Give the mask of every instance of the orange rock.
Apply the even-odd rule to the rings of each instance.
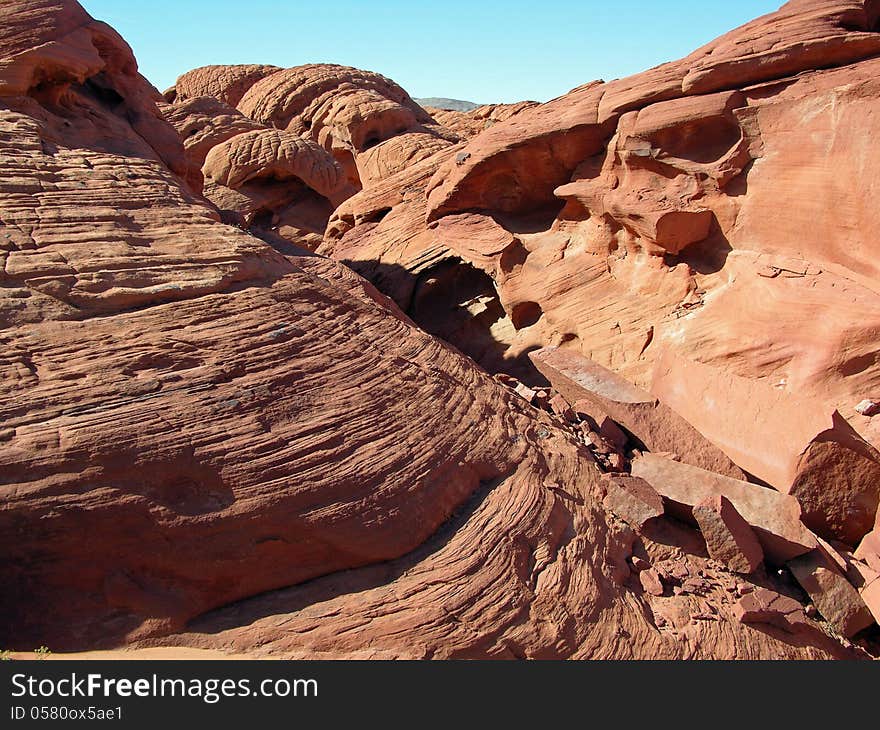
[[[818,542],[800,520],[800,506],[793,497],[779,493],[773,490],[730,478],[651,454],[645,454],[632,461],[632,474],[645,480],[668,502],[667,509],[684,520],[693,521],[693,507],[708,497],[725,496],[754,531],[768,560],[777,565],[783,564],[792,558],[816,548]]]
[[[664,511],[662,500],[659,494],[645,480],[629,476],[616,474],[607,476],[602,480],[607,491],[604,501],[605,507],[630,525],[636,528],[641,528],[650,520],[663,515]]]
[[[753,573],[763,561],[763,550],[751,528],[728,499],[721,494],[704,498],[693,507],[693,515],[705,539],[710,557],[726,566],[732,571],[745,574]]]
[[[613,372],[571,351],[554,348],[546,348],[529,353],[530,359],[560,393],[572,403],[586,401],[593,405],[593,412],[605,414],[624,427],[651,450],[676,452],[687,463],[734,477],[743,478],[744,474],[722,451],[708,441],[683,418],[652,396]]]
[[[815,550],[795,558],[789,562],[788,566],[800,584],[813,600],[820,614],[842,635],[849,638],[874,623],[872,616],[859,594],[841,573],[834,563],[827,558],[821,550]]]

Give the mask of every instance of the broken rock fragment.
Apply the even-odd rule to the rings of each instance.
[[[868,565],[876,571],[880,572],[880,532],[876,528],[872,532],[868,533],[862,540],[854,553],[855,557]]]
[[[859,591],[860,596],[868,608],[876,623],[880,624],[880,574]]]
[[[764,588],[760,588],[741,597],[734,606],[733,610],[736,617],[740,622],[752,624],[759,623],[769,624],[789,633],[796,633],[800,629],[808,625],[808,620],[802,606],[796,600]]]
[[[662,597],[664,593],[664,587],[659,575],[652,567],[639,573],[639,580],[641,585],[645,592],[653,596]]]
[[[861,437],[839,412],[818,400],[791,393],[761,379],[746,378],[720,367],[706,364],[666,349],[656,365],[651,387],[653,393],[672,408],[744,470],[780,491],[796,497],[802,506],[802,519],[809,528],[821,536],[854,545],[872,528],[880,499],[880,452]],[[714,408],[706,408],[701,398],[693,398],[693,393],[712,393]],[[736,418],[727,417],[735,410]]]
[[[763,560],[763,551],[757,538],[749,525],[738,512],[730,500],[721,494],[716,494],[703,499],[693,508],[693,514],[705,539],[710,557],[722,563],[734,572],[749,574],[755,571]]]
[[[603,480],[607,490],[604,502],[605,507],[632,527],[640,528],[651,519],[662,516],[664,512],[662,499],[655,489],[643,479],[619,474],[609,474]]]
[[[780,566],[793,558],[818,547],[816,539],[802,523],[800,505],[794,497],[763,487],[710,472],[653,454],[643,454],[632,462],[632,475],[643,478],[664,498],[667,510],[675,516],[689,522],[694,522],[693,508],[705,498],[718,495],[726,497],[754,531],[768,561]]]
[[[687,421],[653,396],[614,372],[585,357],[574,352],[553,347],[547,347],[528,354],[537,368],[568,401],[585,410],[601,422],[607,416],[635,436],[651,451],[666,451],[678,453],[688,463],[736,478],[744,478],[744,474],[721,449],[710,442]]]
[[[788,563],[790,570],[802,587],[811,597],[821,615],[843,636],[850,638],[873,623],[873,617],[857,591],[841,573],[835,564],[822,551],[817,549],[794,559]]]
[[[866,399],[855,405],[855,411],[864,416],[872,417],[880,413],[880,401]]]

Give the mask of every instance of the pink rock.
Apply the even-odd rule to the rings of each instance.
[[[880,531],[876,529],[869,533],[862,539],[855,551],[854,556],[858,559],[864,562],[876,571],[880,572]]]
[[[639,580],[641,585],[645,592],[651,595],[659,597],[663,596],[664,592],[664,587],[660,578],[656,570],[650,568],[639,573]]]
[[[850,638],[873,623],[873,617],[857,591],[841,573],[834,562],[828,559],[822,551],[817,549],[789,561],[788,566],[794,576],[803,588],[810,596],[821,615],[844,637]]]
[[[606,508],[632,527],[642,528],[649,520],[663,515],[664,509],[661,497],[647,482],[641,479],[629,476],[616,474],[606,476],[603,480],[607,492],[603,502]]]
[[[728,499],[722,495],[718,494],[702,499],[693,509],[693,514],[705,539],[710,557],[722,563],[734,572],[748,574],[754,572],[763,560],[763,551],[752,529]]]
[[[708,496],[725,496],[733,505],[737,511],[754,531],[768,561],[777,565],[817,547],[817,541],[801,521],[801,507],[795,498],[766,488],[713,473],[652,454],[644,454],[632,462],[632,474],[646,480],[665,499],[669,512],[681,519],[693,522],[693,507]]]
[[[733,607],[733,612],[737,619],[743,623],[767,623],[790,633],[797,633],[803,626],[809,624],[803,607],[795,600],[765,588],[760,588],[754,591],[742,596]]]

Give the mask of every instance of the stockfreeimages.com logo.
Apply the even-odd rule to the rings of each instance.
[[[39,678],[22,673],[12,675],[12,698],[91,698],[96,697],[108,699],[137,697],[146,698],[199,698],[210,705],[224,698],[247,697],[261,698],[280,697],[318,697],[318,684],[316,679],[265,679],[252,682],[249,678],[237,679],[161,678],[155,675],[133,679],[105,677],[97,673],[82,675],[74,673],[59,679]]]

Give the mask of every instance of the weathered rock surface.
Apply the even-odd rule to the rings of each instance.
[[[405,91],[385,77],[355,69],[323,63],[287,69],[252,65],[202,67],[184,74],[165,96],[167,102],[161,109],[185,145],[190,166],[200,170],[205,180],[204,195],[219,208],[224,220],[243,227],[284,251],[290,252],[285,243],[313,250],[318,246],[333,210],[363,187],[368,187],[455,143],[459,136],[439,124],[409,98]],[[199,172],[193,169],[187,177],[196,180]]]
[[[865,536],[854,553],[856,557],[870,566],[876,571],[880,572],[880,530],[876,528]]]
[[[693,509],[693,515],[706,541],[710,557],[725,565],[734,572],[746,574],[754,573],[763,560],[763,551],[759,542],[751,528],[738,512],[729,499],[719,493],[705,498],[696,504]]]
[[[788,563],[790,570],[802,587],[812,598],[819,612],[842,635],[849,638],[875,623],[873,617],[857,591],[833,563],[819,549],[797,557]]]
[[[424,315],[435,332],[459,334],[461,311],[476,297],[484,303],[481,318],[472,317],[465,336],[449,338],[465,352],[492,371],[512,372],[530,385],[541,384],[526,354],[547,345],[589,357],[667,404],[741,469],[801,500],[804,518],[817,533],[855,545],[871,527],[878,505],[880,422],[853,409],[880,386],[880,289],[874,211],[877,191],[866,182],[880,175],[871,122],[880,103],[880,6],[872,0],[797,0],[696,50],[687,57],[633,77],[586,84],[550,102],[526,109],[470,138],[456,152],[433,158],[431,180],[414,184],[403,172],[395,183],[407,193],[384,203],[383,220],[376,226],[378,199],[370,196],[352,197],[346,211],[345,229],[332,220],[321,250],[351,263],[389,294],[419,323]],[[430,280],[471,294],[457,302],[435,296],[429,312],[412,305],[409,292]]]
[[[250,64],[240,65],[212,65],[191,70],[178,78],[174,87],[164,94],[168,102],[182,102],[203,97],[211,97],[225,105],[236,107],[242,98],[255,83],[283,69],[270,65]]]
[[[537,106],[537,102],[525,101],[512,104],[485,105],[469,111],[446,110],[429,106],[425,108],[436,121],[456,134],[462,139],[470,139],[497,123],[505,120],[523,111]]]
[[[338,67],[213,67],[185,75],[164,100],[140,75],[125,41],[70,0],[12,0],[0,6],[0,424],[0,646],[48,645],[57,650],[154,643],[290,657],[528,658],[815,658],[859,656],[829,636],[743,632],[730,596],[731,577],[714,570],[687,529],[655,519],[656,540],[633,531],[607,514],[597,466],[563,423],[527,403],[450,347],[420,330],[394,302],[344,266],[296,247],[313,241],[322,219],[330,221],[324,245],[338,258],[374,262],[412,313],[468,312],[451,331],[484,348],[484,362],[510,360],[485,332],[520,346],[543,316],[537,298],[493,297],[492,271],[511,275],[525,263],[521,229],[495,220],[514,240],[500,252],[494,215],[443,222],[426,195],[431,177],[466,151],[397,86],[376,74]],[[527,133],[514,157],[518,176],[549,150],[548,179],[520,199],[540,203],[563,169],[602,149],[614,125],[598,96],[582,129],[578,111],[526,110],[487,130],[487,134],[534,112],[548,132],[535,151]],[[442,296],[466,261],[464,229],[473,224],[497,238],[472,247],[482,257],[469,284]],[[644,592],[628,566],[636,549],[645,553],[661,583]],[[828,30],[837,59],[868,45],[857,30],[836,34]],[[677,574],[678,594],[664,595],[662,576]],[[507,211],[518,213],[516,197],[500,190]],[[552,131],[556,122],[573,128],[570,141]],[[403,271],[381,268],[386,253]],[[427,276],[406,284],[413,267]]]
[[[573,351],[550,347],[528,353],[529,357],[543,375],[572,403],[580,403],[600,423],[603,416],[608,416],[626,429],[651,451],[676,453],[686,463],[735,478],[744,478],[745,474],[722,451],[709,441],[683,418],[656,398],[615,373]]]
[[[645,480],[669,503],[669,509],[683,519],[693,521],[693,508],[707,497],[724,497],[732,503],[736,510],[755,532],[767,558],[777,565],[782,565],[792,558],[819,547],[816,539],[802,523],[800,506],[795,498],[767,488],[723,476],[653,454],[644,454],[632,462],[632,474]]]
[[[749,624],[769,624],[790,633],[796,633],[809,628],[809,622],[802,606],[798,602],[791,598],[764,588],[760,588],[741,597],[737,602],[734,611],[741,622]]]
[[[604,501],[605,507],[624,521],[635,528],[642,528],[649,520],[662,516],[664,512],[662,498],[645,480],[625,475],[608,475],[602,482],[607,491]]]
[[[652,390],[696,426],[702,434],[716,444],[740,466],[779,490],[794,495],[802,505],[804,522],[819,534],[855,545],[873,525],[880,491],[880,453],[864,440],[838,412],[826,412],[821,403],[786,392],[767,383],[740,377],[694,361],[684,362],[667,352],[658,359]],[[737,418],[718,418],[718,412],[727,413],[734,407],[738,408]],[[705,408],[706,397],[712,397],[715,408]]]

